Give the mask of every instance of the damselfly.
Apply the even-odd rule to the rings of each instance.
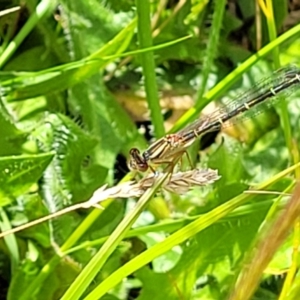
[[[223,107],[218,109],[211,114],[198,119],[185,128],[176,133],[167,135],[150,145],[148,149],[141,155],[139,150],[135,148],[130,149],[130,154],[129,167],[133,170],[144,172],[149,168],[153,170],[151,165],[170,164],[175,165],[186,151],[186,148],[190,146],[197,138],[205,133],[219,130],[230,120],[240,115],[244,112],[259,105],[266,100],[270,100],[287,94],[287,92],[291,92],[293,86],[300,85],[300,69],[294,66],[287,66],[273,73],[273,75],[261,81],[256,84],[246,92],[233,100]]]

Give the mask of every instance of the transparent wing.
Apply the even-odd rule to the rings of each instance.
[[[192,131],[200,132],[206,128],[209,131],[216,130],[222,127],[226,127],[232,124],[248,118],[250,118],[260,113],[265,109],[275,104],[280,99],[289,95],[298,87],[300,87],[300,69],[293,65],[289,65],[276,71],[270,76],[258,82],[247,91],[236,96],[235,98],[224,103],[212,113],[196,120],[183,129],[176,133],[181,137]]]

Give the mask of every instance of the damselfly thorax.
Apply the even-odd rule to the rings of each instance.
[[[176,164],[185,152],[186,154],[186,149],[197,139],[198,135],[197,131],[189,130],[184,134],[180,135],[181,130],[179,133],[169,134],[165,136],[153,143],[147,148],[141,156],[139,149],[133,147],[130,151],[130,156],[129,165],[130,169],[139,171],[144,172],[149,168],[154,171],[151,165],[172,164]],[[208,119],[204,119],[200,120],[197,120],[197,124],[198,128],[207,126]]]
[[[130,149],[130,154],[129,167],[133,170],[144,172],[149,168],[153,171],[152,165],[168,164],[174,166],[180,159],[187,149],[197,138],[205,133],[213,131],[217,131],[226,126],[227,122],[253,108],[258,106],[266,100],[271,99],[279,98],[292,91],[292,87],[296,86],[300,86],[300,69],[294,66],[288,66],[273,73],[273,75],[261,81],[256,84],[246,92],[215,111],[211,114],[196,120],[185,128],[176,133],[166,135],[152,144],[141,155],[139,150],[135,148]],[[256,114],[260,112],[258,110]]]

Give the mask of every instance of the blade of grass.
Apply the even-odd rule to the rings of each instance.
[[[11,271],[13,275],[15,271],[16,271],[18,267],[20,262],[20,258],[18,244],[15,235],[11,235],[4,238],[5,242],[6,245],[10,254],[11,260]],[[2,207],[0,207],[0,225],[1,231],[5,231],[11,229],[11,224],[9,219],[6,214],[6,213]]]
[[[216,56],[218,47],[220,34],[226,1],[224,0],[213,1],[214,6],[213,21],[212,19],[211,33],[209,34],[209,38],[204,59],[202,71],[203,78],[202,83],[198,92],[196,103],[196,105],[201,102],[204,92],[206,88],[208,77],[212,68],[213,62]]]
[[[285,99],[282,99],[279,104],[280,110],[281,121],[287,147],[289,149],[289,153],[292,161],[296,163],[297,159],[294,154],[292,140],[292,132],[289,118],[288,109],[287,103]],[[277,34],[276,26],[276,22],[274,17],[273,2],[272,0],[266,0],[265,5],[263,0],[259,1],[259,3],[266,8],[262,11],[264,11],[267,22],[269,37],[270,41],[275,41]],[[287,292],[290,288],[293,280],[297,271],[298,261],[298,251],[293,251],[293,267],[289,268],[288,275],[285,280],[284,285],[280,296],[283,300],[286,296]],[[273,51],[273,58],[276,68],[279,68],[280,66],[279,48],[275,47]],[[295,230],[299,232],[299,224],[295,226]],[[298,243],[298,238],[294,242]],[[295,172],[295,173],[297,177],[297,172]]]
[[[156,191],[163,182],[167,178],[168,174],[167,173],[160,176],[152,188],[146,191],[144,195],[140,198],[135,207],[128,215],[126,215],[122,221],[113,232],[105,243],[98,252],[87,265],[66,292],[61,299],[63,300],[72,299],[79,299],[98,273],[111,254],[116,248],[119,243],[124,237],[125,235],[136,220],[147,204]]]
[[[287,102],[283,98],[279,105],[281,114],[282,127],[284,132],[286,144],[289,150],[289,152],[293,162],[296,162],[293,156],[292,145],[292,136],[291,129],[288,112]],[[270,41],[276,40],[277,34],[276,26],[276,22],[274,17],[274,13],[272,0],[266,0],[265,6],[263,0],[259,1],[261,7],[264,7],[263,11],[265,15],[267,23],[268,32]],[[280,63],[279,49],[277,45],[272,51],[273,53],[272,55],[274,63],[276,69],[280,68],[281,64]]]
[[[27,288],[22,294],[22,300],[32,299],[32,296],[42,285],[55,268],[60,261],[63,254],[65,252],[77,242],[91,226],[102,214],[103,210],[99,209],[94,209],[83,221],[69,237],[63,245],[61,246],[60,251],[62,252],[61,255],[56,255],[51,258],[43,267],[34,279]],[[113,201],[113,199],[109,199],[109,200],[102,202],[101,205],[103,208],[107,208]],[[122,181],[127,181],[130,177],[129,173]]]
[[[287,274],[279,297],[278,300],[283,300],[287,299],[293,285],[293,284],[297,282],[296,275],[298,271],[299,267],[299,250],[298,252],[299,246],[300,227],[299,218],[294,225],[293,240],[293,245],[292,262]]]
[[[41,287],[51,273],[55,268],[60,261],[62,256],[55,255],[46,263],[34,279],[27,288],[27,289],[23,291],[22,296],[22,300],[27,300],[32,299],[32,295]],[[76,229],[60,249],[61,251],[65,251],[74,245],[98,218],[102,214],[103,210],[98,209],[94,209],[84,220]],[[108,200],[100,204],[106,208],[113,200]]]
[[[242,194],[238,196],[214,209],[208,213],[204,214],[195,221],[189,224],[167,238],[163,241],[155,245],[134,258],[116,271],[107,278],[90,293],[85,299],[86,300],[99,299],[124,278],[140,268],[151,262],[155,258],[163,254],[177,245],[185,241],[199,232],[216,222],[247,201],[251,199],[250,194]],[[296,168],[300,166],[300,163],[299,163],[279,173],[270,179],[264,182],[254,189],[263,190],[268,186],[291,172]]]
[[[39,21],[47,15],[47,13],[49,13],[54,10],[53,9],[56,4],[56,1],[48,0],[42,0],[37,6],[35,11],[33,12],[28,20],[17,35],[16,36],[8,45],[6,49],[5,49],[0,57],[0,68],[2,68],[9,59],[14,53],[23,41],[29,34]]]
[[[132,229],[124,237],[124,239],[141,236],[150,232],[161,232],[172,233],[202,216],[202,214],[189,217],[185,217],[185,218],[166,221],[162,223],[155,224]],[[257,211],[265,209],[276,203],[276,207],[277,211],[281,209],[286,205],[286,201],[281,199],[280,199],[279,203],[276,199],[274,200],[268,200],[261,203],[253,203],[244,205],[236,209],[230,213],[224,218],[219,220],[218,223],[224,222],[228,222],[231,218],[235,218],[238,216],[242,216],[253,213],[253,211]],[[92,247],[103,244],[110,236],[106,236],[93,241],[87,241],[77,246],[73,247],[69,250],[63,253],[63,255],[68,255],[77,251],[87,248]]]
[[[189,110],[183,115],[172,129],[172,132],[176,132],[197,116],[202,109],[210,102],[220,96],[226,90],[236,82],[242,75],[245,72],[252,66],[265,56],[276,47],[284,42],[300,33],[300,24],[299,24],[283,34],[254,54],[232,72],[229,74],[213,88],[205,94],[205,96],[202,101]]]
[[[161,112],[159,101],[158,92],[155,73],[155,69],[154,56],[152,51],[144,53],[140,55],[144,78],[148,104],[149,106],[152,124],[154,125],[155,136],[158,138],[164,135],[165,133],[163,122],[163,118]],[[150,18],[150,5],[149,0],[136,0],[137,13],[138,19],[138,35],[139,43],[141,48],[147,48],[152,46],[152,36]]]
[[[260,235],[260,239],[254,247],[252,247],[252,252],[249,257],[243,265],[243,269],[238,276],[238,279],[233,291],[229,299],[232,300],[246,300],[251,298],[258,284],[264,270],[281,244],[284,240],[293,226],[300,213],[300,183],[298,183],[293,194],[284,211],[282,211],[280,215],[267,232]]]
[[[102,57],[117,53],[120,54],[128,45],[134,33],[135,27],[135,22],[132,21],[108,43],[99,50],[90,56],[81,60],[36,72],[25,73],[25,74],[9,80],[2,81],[3,93],[7,101],[14,101],[27,99],[63,90],[79,83],[91,76],[106,66],[113,59],[111,58],[102,59]]]
[[[191,36],[187,36],[182,38],[156,46],[150,48],[132,51],[126,53],[110,55],[106,44],[103,48],[103,57],[101,57],[100,52],[102,48],[99,51],[85,59],[51,68],[37,72],[29,72],[12,79],[2,81],[1,85],[3,88],[2,92],[5,96],[6,100],[10,102],[32,98],[51,93],[60,91],[73,86],[78,83],[83,81],[106,66],[111,61],[117,58],[146,52],[148,51],[160,49],[188,39]],[[117,41],[124,35],[124,39],[129,35],[127,28],[107,44],[111,45],[111,53],[115,53],[113,42]],[[120,48],[123,45],[118,44]]]

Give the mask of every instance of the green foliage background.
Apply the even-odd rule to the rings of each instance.
[[[164,120],[176,110],[162,104],[159,99],[171,94],[178,107],[182,107],[185,95],[194,100],[194,105],[172,124],[171,132],[175,132],[197,117],[209,103],[226,95],[228,101],[276,69],[288,64],[299,65],[300,49],[300,24],[291,17],[300,11],[300,6],[291,1],[278,0],[258,1],[191,0],[179,1],[74,1],[29,0],[21,2],[8,1],[0,5],[0,208],[0,229],[5,231],[77,203],[86,201],[104,184],[115,185],[127,173],[125,161],[131,148],[147,149],[149,131],[143,137],[131,116],[142,101],[146,101],[152,126],[151,134],[157,139],[165,134]],[[296,225],[293,234],[280,241],[280,247],[274,245],[269,234],[280,229],[271,226],[291,202],[283,193],[292,193],[298,177],[300,112],[299,88],[283,100],[247,113],[234,129],[221,133],[206,146],[204,138],[191,147],[190,156],[198,168],[214,168],[222,178],[211,186],[196,188],[181,196],[158,190],[159,182],[138,200],[129,199],[103,201],[104,211],[97,208],[76,211],[0,239],[0,299],[230,299],[247,299],[233,292],[245,266],[256,268],[251,258],[261,239],[270,239],[268,253],[275,253],[271,261],[264,260],[266,267],[253,273],[260,281],[244,287],[248,298],[254,290],[256,299],[295,299],[299,289],[297,250],[299,245],[299,233]],[[243,192],[251,188],[272,193],[263,194]],[[287,214],[286,222],[291,230],[295,220]],[[142,110],[138,110],[138,121],[146,123]],[[126,105],[117,99],[124,96]],[[14,12],[7,9],[19,6]]]

